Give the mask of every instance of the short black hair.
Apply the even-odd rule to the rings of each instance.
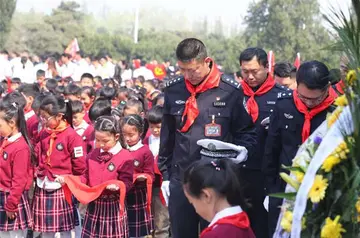
[[[58,84],[56,80],[51,78],[49,78],[48,80],[47,78],[45,85],[48,90],[53,93],[55,93],[55,90]]]
[[[176,56],[179,61],[184,62],[188,62],[195,59],[196,60],[202,60],[208,57],[206,47],[203,42],[198,39],[194,38],[187,38],[180,42],[177,47],[176,52]]]
[[[298,85],[302,83],[303,84],[308,88],[313,90],[314,89],[318,89],[323,90],[329,85],[330,81],[330,73],[327,67],[324,63],[314,60],[313,61],[309,61],[302,63],[297,72],[296,79]]]
[[[71,101],[72,111],[73,115],[77,113],[85,112],[84,111],[84,107],[82,102],[78,100],[73,100],[75,101]]]
[[[105,86],[100,89],[100,97],[108,100],[112,100],[117,95],[116,90],[115,88]]]
[[[95,122],[97,118],[98,118],[101,116],[111,116],[111,103],[109,100],[103,99],[97,99],[92,105],[89,111],[89,117],[92,122]]]
[[[150,124],[158,124],[162,122],[163,112],[163,107],[158,105],[155,105],[157,106],[153,106],[148,112],[147,115],[147,119]]]
[[[64,95],[68,96],[69,95],[80,96],[81,94],[81,88],[75,84],[72,83],[68,85],[65,88],[65,90]]]
[[[94,78],[92,74],[88,73],[83,73],[85,74],[82,74],[80,82],[83,78],[90,78],[93,82],[94,84]]]
[[[275,75],[282,78],[291,77],[292,67],[296,68],[289,63],[287,62],[279,62],[281,63],[276,63],[274,67],[274,75]]]
[[[267,67],[268,63],[267,53],[262,49],[257,47],[250,47],[241,52],[239,59],[240,65],[241,65],[243,61],[250,61],[255,57],[256,57],[259,64],[265,67]]]
[[[55,89],[55,91],[56,93],[62,95],[60,94],[64,94],[65,90],[65,86],[61,85],[59,87],[58,85]]]
[[[65,57],[69,59],[71,58],[71,55],[67,53],[63,53],[62,55],[61,53],[61,57]]]
[[[12,84],[21,84],[21,79],[16,77],[14,78],[12,78],[11,81]]]
[[[150,85],[155,88],[156,88],[154,80],[147,80],[142,83],[146,83]]]
[[[40,90],[37,84],[24,84],[20,86],[17,90],[21,93],[22,93],[26,96],[28,97],[32,96],[34,99],[40,92]]]
[[[37,77],[45,77],[45,71],[40,69],[39,69],[36,74]]]
[[[340,69],[336,68],[334,69],[332,69],[329,71],[330,75],[330,81],[332,85],[337,84],[341,79],[341,73]]]

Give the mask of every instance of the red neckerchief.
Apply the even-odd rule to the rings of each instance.
[[[304,114],[305,118],[303,127],[302,132],[302,142],[304,142],[310,135],[311,122],[312,118],[321,112],[325,110],[331,105],[332,105],[336,97],[336,96],[333,91],[329,90],[329,94],[325,100],[317,106],[316,107],[309,110],[306,105],[302,102],[300,98],[298,97],[297,90],[294,90],[293,95],[294,102],[297,109],[300,113]]]
[[[267,78],[263,84],[261,85],[259,89],[254,92],[252,88],[247,84],[245,80],[244,80],[242,84],[243,90],[245,95],[249,97],[247,101],[247,107],[248,111],[252,118],[254,123],[258,118],[259,113],[259,109],[258,106],[255,100],[255,96],[260,96],[266,93],[271,90],[274,86],[275,85],[275,81],[269,74]]]
[[[144,176],[146,177],[147,195],[147,210],[148,214],[151,214],[151,210],[152,194],[152,187],[153,181],[152,177],[148,174],[144,173],[134,173],[133,176],[133,184],[135,184],[138,176]]]
[[[204,235],[208,232],[212,231],[213,228],[218,225],[222,224],[226,224],[233,225],[236,227],[244,229],[248,229],[250,226],[250,222],[248,217],[246,213],[245,212],[241,212],[234,215],[224,217],[215,222],[214,224],[208,227],[201,232],[200,238],[204,237]]]
[[[189,80],[185,78],[185,84],[187,89],[190,93],[191,95],[187,100],[185,105],[185,109],[182,116],[182,120],[183,122],[186,115],[186,121],[184,125],[180,131],[183,132],[187,132],[199,114],[199,111],[196,99],[196,95],[200,93],[202,93],[210,89],[218,87],[220,82],[221,74],[215,64],[213,60],[212,62],[212,67],[209,74],[208,75],[199,85],[195,86],[191,84]]]
[[[46,154],[46,159],[45,163],[50,166],[51,166],[50,161],[50,157],[52,153],[55,142],[54,144],[56,137],[57,139],[57,134],[61,133],[69,127],[69,124],[65,121],[62,120],[58,126],[56,127],[58,128],[53,129],[45,128],[46,132],[50,134],[50,137],[49,148]]]
[[[344,93],[345,84],[343,80],[340,80],[335,86],[336,90],[341,94],[345,94]]]

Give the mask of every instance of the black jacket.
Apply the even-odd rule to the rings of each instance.
[[[182,117],[186,101],[189,98],[190,94],[186,88],[184,79],[181,77],[168,81],[166,86],[165,93],[164,114],[162,122],[160,141],[159,162],[159,168],[162,173],[164,180],[168,180],[171,176],[180,176],[184,170],[194,161],[200,159],[200,148],[197,144],[198,140],[207,138],[205,135],[205,125],[210,124],[212,120],[212,115],[215,115],[215,123],[221,124],[221,136],[209,138],[232,143],[246,147],[250,157],[256,143],[256,129],[251,119],[242,104],[244,96],[239,84],[232,79],[226,76],[222,76],[218,87],[206,91],[197,95],[196,98],[199,111],[199,115],[187,132],[183,133],[179,131],[183,126]]]

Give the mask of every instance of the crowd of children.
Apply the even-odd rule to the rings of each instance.
[[[119,87],[117,80],[96,78],[86,72],[77,83],[70,79],[58,81],[46,78],[41,70],[37,75],[38,81],[33,84],[23,84],[12,79],[11,85],[3,85],[0,103],[0,158],[0,237],[85,237],[169,237],[169,220],[166,206],[161,202],[160,193],[161,177],[156,164],[159,150],[163,99],[161,82],[152,80],[144,81],[138,80],[127,87]],[[63,187],[66,175],[80,176],[82,183],[92,187],[110,180],[121,180],[126,186],[125,212],[120,212],[121,208],[119,201],[119,186],[109,185],[100,197],[86,205],[78,203],[74,196],[71,205],[66,199]]]

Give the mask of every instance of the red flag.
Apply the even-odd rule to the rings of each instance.
[[[164,65],[163,64],[159,64],[155,66],[152,71],[153,71],[153,73],[155,77],[156,78],[162,80],[165,78],[166,74],[166,70]]]
[[[75,56],[76,52],[80,51],[80,50],[77,39],[75,38],[74,38],[67,47],[64,52],[71,55],[73,57]]]
[[[274,51],[269,51],[268,56],[268,62],[269,72],[271,76],[273,76],[275,61],[275,56],[273,52]]]
[[[300,53],[297,53],[296,58],[294,62],[294,66],[298,69],[299,69],[301,63],[300,58]]]

